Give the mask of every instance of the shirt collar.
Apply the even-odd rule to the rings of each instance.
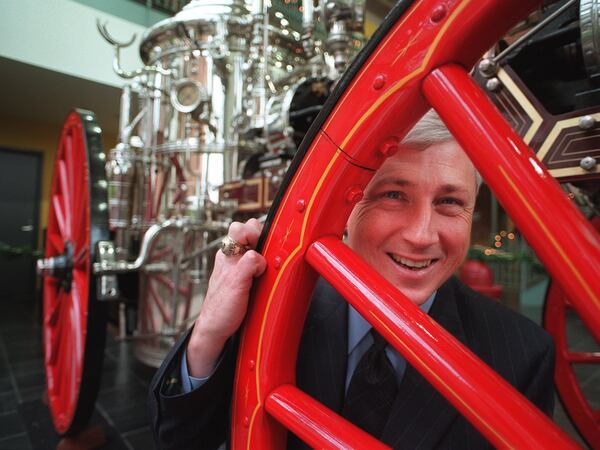
[[[348,324],[348,354],[352,353],[354,349],[362,340],[372,327],[351,305],[349,305]],[[423,303],[419,307],[423,312],[428,313],[434,301],[437,291],[434,291],[432,295]]]

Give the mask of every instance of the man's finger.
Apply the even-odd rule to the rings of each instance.
[[[266,267],[266,259],[261,255],[257,252],[253,250],[250,250],[244,254],[240,260],[238,265],[239,269],[245,273],[250,273],[254,277],[258,277],[265,271]]]
[[[247,246],[251,248],[255,248],[261,233],[262,225],[259,229],[255,223],[250,221],[245,223],[235,222],[232,223],[229,228],[228,235],[238,243]],[[256,219],[253,220],[260,225]]]

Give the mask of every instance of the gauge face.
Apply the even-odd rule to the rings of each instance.
[[[184,79],[176,83],[171,92],[171,101],[174,107],[180,112],[187,113],[194,111],[204,99],[203,90],[200,84],[192,80]]]

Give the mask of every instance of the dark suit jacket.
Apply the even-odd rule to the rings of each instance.
[[[547,414],[552,415],[554,396],[552,377],[554,361],[554,350],[550,336],[532,322],[497,303],[474,292],[455,279],[450,279],[439,290],[429,314],[433,318]],[[216,372],[205,385],[187,394],[182,394],[179,378],[181,356],[187,340],[187,335],[171,351],[152,382],[149,401],[152,424],[158,448],[217,448],[225,439],[235,362],[235,351],[230,343]],[[489,444],[415,369],[408,365],[391,414],[382,436],[384,442],[396,449],[469,449],[490,448]],[[297,367],[297,383],[299,387],[333,410],[339,412],[343,403],[347,353],[347,303],[327,283],[318,283],[307,318],[300,346]],[[288,448],[307,448],[304,444],[291,435]]]

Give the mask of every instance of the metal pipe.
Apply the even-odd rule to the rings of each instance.
[[[542,21],[532,28],[499,54],[494,57],[492,61],[496,64],[506,56],[530,37],[536,33],[547,25],[553,20],[578,1],[579,0],[570,0]]]
[[[128,126],[130,121],[131,99],[131,86],[126,84],[123,88],[121,96],[120,103],[121,108],[119,120],[119,138],[121,143],[127,143],[128,139],[128,136],[125,136],[125,131]]]
[[[184,221],[180,219],[166,220],[164,223],[152,225],[146,232],[142,241],[139,255],[134,262],[121,261],[117,261],[113,264],[109,264],[105,262],[94,263],[93,268],[94,275],[104,275],[126,273],[140,270],[148,261],[151,247],[161,232],[167,229],[182,229],[184,225]]]

